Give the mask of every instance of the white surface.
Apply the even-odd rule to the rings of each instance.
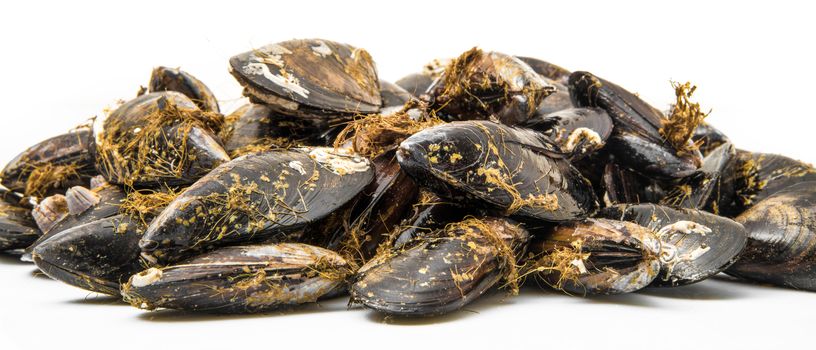
[[[739,148],[781,153],[813,163],[815,54],[812,42],[816,27],[811,6],[781,1],[727,4],[675,1],[664,5],[560,2],[527,4],[500,0],[489,2],[445,5],[439,1],[359,4],[348,1],[308,5],[302,1],[245,3],[230,1],[222,8],[209,8],[197,3],[170,5],[160,2],[131,2],[127,6],[108,3],[78,5],[73,2],[25,4],[19,1],[3,4],[0,22],[0,96],[3,108],[0,163],[5,163],[30,144],[63,132],[121,99],[132,98],[155,65],[181,66],[211,86],[228,113],[240,98],[240,88],[226,71],[228,57],[264,44],[294,38],[322,37],[367,48],[377,62],[381,78],[393,81],[420,68],[432,58],[454,56],[474,45],[501,52],[538,57],[574,70],[588,70],[632,90],[662,109],[673,100],[669,79],[699,84],[697,99],[706,108],[714,108],[709,121],[729,135]],[[568,348],[778,348],[789,344],[812,349],[812,313],[816,304],[816,294],[711,280],[694,286],[608,298],[579,299],[527,289],[518,298],[502,301],[500,296],[482,299],[467,311],[430,321],[387,324],[370,312],[358,309],[347,312],[342,298],[281,316],[217,317],[143,312],[50,280],[32,277],[34,267],[0,256],[0,349],[163,349],[172,346],[179,349],[315,348],[425,348],[441,346],[516,349],[526,346],[549,349]]]

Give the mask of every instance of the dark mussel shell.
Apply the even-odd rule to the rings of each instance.
[[[772,195],[757,203],[735,219],[745,227],[748,234],[748,242],[739,260],[724,272],[728,274],[749,280],[781,286],[812,291],[816,291],[816,182],[811,181],[793,185]]]
[[[175,265],[159,268],[151,268],[134,275],[122,287],[122,295],[131,305],[144,309],[164,308],[219,313],[246,313],[266,311],[299,304],[314,302],[341,286],[351,270],[346,261],[338,254],[326,249],[299,243],[279,243],[244,246],[225,247],[196,257]]]
[[[573,159],[582,157],[603,147],[613,130],[613,124],[611,119],[604,110],[593,108],[571,108],[562,110],[545,115],[537,116],[525,122],[522,126],[542,133],[552,144],[557,144],[564,154],[571,154]]]
[[[708,154],[722,145],[730,142],[729,138],[723,133],[708,123],[702,122],[696,128],[692,136],[692,140],[694,143],[699,145],[699,149],[703,156],[708,156]]]
[[[143,269],[139,246],[143,226],[126,215],[117,215],[71,228],[60,232],[34,246],[32,257],[37,266],[49,277],[91,291],[112,295],[118,295],[119,287],[130,275]]]
[[[292,40],[264,46],[235,56],[230,59],[230,72],[244,88],[244,94],[255,102],[267,104],[282,113],[295,114],[304,111],[319,114],[341,113],[346,114],[377,113],[382,105],[376,69],[368,52],[348,45],[320,39]]]
[[[719,215],[719,202],[727,203],[733,201],[735,191],[734,182],[728,180],[735,168],[737,163],[736,150],[731,143],[727,142],[714,150],[710,151],[704,159],[703,164],[698,172],[684,179],[669,192],[665,198],[661,199],[660,204],[676,207],[699,209],[704,209]]]
[[[634,222],[651,230],[661,242],[661,267],[659,277],[652,282],[651,286],[664,287],[686,285],[701,281],[726,269],[737,260],[746,243],[746,232],[742,225],[729,219],[698,210],[690,209],[677,209],[651,204],[640,204],[636,205],[622,204],[602,209],[597,217]]]
[[[221,127],[223,119],[220,115],[202,111],[187,97],[177,92],[167,91],[142,95],[124,104],[112,112],[104,122],[101,132],[97,139],[96,148],[97,169],[110,183],[138,186],[154,186],[158,184],[180,185],[192,183],[218,165],[230,159],[215,135]]]
[[[513,284],[518,276],[515,270],[516,258],[522,256],[529,234],[517,225],[505,219],[493,218],[476,219],[471,218],[449,225],[435,234],[420,238],[403,249],[378,255],[358,271],[350,290],[352,301],[386,314],[400,316],[432,316],[444,314],[460,309],[493,287],[503,278],[508,279],[508,284]]]
[[[484,216],[481,211],[471,208],[466,208],[450,201],[446,201],[425,190],[420,190],[418,202],[412,205],[412,209],[411,214],[405,217],[401,223],[399,232],[394,238],[392,245],[395,248],[401,248],[407,243],[413,240],[433,233],[448,224],[464,220],[468,216]]]
[[[521,56],[515,56],[519,59],[530,66],[535,72],[541,75],[562,85],[568,85],[569,77],[572,72],[562,67],[539,59]]]
[[[370,259],[376,254],[379,247],[390,240],[391,233],[397,231],[399,224],[411,208],[420,190],[407,174],[400,169],[394,151],[380,155],[372,160],[375,176],[374,180],[363,192],[349,212],[350,218],[345,219],[346,223],[337,229],[328,248],[341,252],[344,256],[353,257],[364,263]]]
[[[495,118],[505,124],[514,125],[529,119],[536,113],[536,109],[544,98],[556,91],[555,87],[549,83],[526,64],[515,57],[496,52],[484,52],[477,48],[473,48],[452,61],[446,68],[442,76],[436,80],[428,89],[432,108],[449,120],[466,120]]]
[[[250,154],[221,165],[180,194],[149,226],[141,244],[144,256],[161,264],[176,262],[200,252],[220,246],[276,239],[285,239],[286,235],[313,225],[343,207],[358,195],[372,180],[374,175],[368,160],[346,151],[328,148],[306,148],[297,150],[284,150]]]
[[[0,252],[10,250],[25,248],[36,240],[41,234],[30,214],[30,210],[7,203],[0,200]]]
[[[49,222],[49,227],[41,227],[44,234],[26,249],[30,254],[36,245],[65,230],[114,216],[120,213],[120,206],[125,198],[125,194],[118,186],[107,184],[90,190],[81,186],[74,187],[65,196],[59,195],[46,198],[32,213],[41,216]],[[86,190],[98,196],[96,203],[77,214],[71,214],[68,208],[71,202],[78,202],[77,196],[87,197]],[[48,204],[60,196],[64,202],[64,208],[60,208],[61,203]]]
[[[579,72],[572,73],[569,80],[570,95],[577,106],[584,107],[596,107],[604,109],[613,120],[615,127],[607,146],[607,150],[614,155],[620,163],[646,175],[667,178],[683,178],[695,172],[701,164],[701,156],[697,150],[688,153],[677,150],[661,136],[660,131],[666,120],[662,113],[633,94],[618,86],[586,72]],[[689,140],[689,147],[694,147]]]
[[[543,116],[552,113],[568,109],[575,108],[576,106],[572,101],[567,87],[557,83],[550,83],[557,88],[555,92],[545,97],[538,106],[536,110],[536,116]]]
[[[458,202],[472,201],[472,205],[496,209],[521,217],[551,221],[567,221],[585,217],[595,211],[599,205],[590,183],[558,153],[557,147],[549,144],[545,137],[531,130],[518,129],[487,121],[467,121],[447,124],[425,129],[402,142],[397,152],[400,165],[418,184],[429,188],[441,197]]]
[[[176,91],[181,93],[190,98],[201,110],[219,113],[220,112],[217,100],[211,90],[203,83],[192,75],[177,68],[164,67],[160,66],[153,69],[148,88],[148,92]]]
[[[543,235],[533,241],[530,246],[530,252],[533,260],[526,267],[529,271],[524,274],[532,273],[548,286],[568,293],[582,296],[591,295],[611,295],[631,292],[644,288],[656,278],[660,269],[660,243],[649,229],[630,222],[602,219],[588,219],[558,225],[547,235]]]
[[[411,99],[413,95],[398,85],[380,79],[379,83],[380,89],[380,93],[382,100],[382,108],[393,107],[401,107]]]
[[[53,194],[62,193],[69,187],[86,183],[96,173],[92,156],[90,152],[90,146],[93,141],[92,132],[90,126],[81,126],[69,132],[43,141],[29,148],[10,161],[0,173],[2,184],[10,190],[41,198]]]
[[[603,199],[604,204],[607,206],[623,203],[656,203],[666,197],[667,193],[667,185],[657,180],[647,177],[619,165],[612,160],[607,162],[604,168],[601,180],[603,193],[599,194]]]
[[[399,86],[415,97],[419,97],[427,92],[429,87],[433,84],[435,80],[441,76],[446,66],[450,63],[450,59],[435,59],[424,66],[422,71],[418,73],[413,73],[401,78],[394,83]]]

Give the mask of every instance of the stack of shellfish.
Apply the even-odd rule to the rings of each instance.
[[[816,173],[812,166],[780,155],[755,153],[736,148],[725,135],[703,120],[708,115],[691,99],[695,86],[673,83],[677,99],[665,113],[620,86],[584,71],[572,72],[544,61],[473,48],[453,59],[437,61],[395,83],[379,80],[374,62],[366,50],[327,40],[290,40],[257,48],[230,58],[230,73],[242,87],[249,102],[224,116],[213,93],[199,79],[180,69],[155,67],[147,86],[104,116],[32,146],[10,161],[0,173],[0,252],[20,255],[53,279],[94,292],[118,296],[134,306],[148,310],[162,308],[221,313],[264,312],[349,294],[352,304],[397,316],[434,316],[455,311],[496,288],[513,295],[525,284],[578,296],[617,294],[694,284],[723,272],[740,280],[816,291]]]

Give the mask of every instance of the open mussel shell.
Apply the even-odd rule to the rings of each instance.
[[[739,260],[724,272],[731,275],[753,281],[804,290],[816,291],[816,181],[798,183],[779,191],[754,205],[739,216],[735,220],[743,225],[748,234],[748,242]]]
[[[477,48],[473,48],[452,61],[445,69],[444,73],[428,89],[432,108],[449,120],[487,119],[493,116],[504,124],[513,125],[523,122],[534,115],[539,104],[545,97],[556,91],[555,87],[549,83],[525,63],[515,57],[496,52],[484,52]]]
[[[218,102],[211,90],[207,86],[194,76],[180,69],[160,66],[153,69],[148,87],[148,92],[175,91],[183,94],[188,97],[202,110],[219,113],[219,109]]]
[[[187,97],[177,92],[167,91],[145,94],[122,105],[111,113],[104,122],[96,143],[96,166],[100,173],[111,183],[135,186],[154,186],[158,184],[180,185],[192,183],[218,165],[230,159],[215,135],[221,127],[223,119],[220,115],[209,112],[203,112]]]
[[[660,269],[660,243],[649,229],[630,222],[604,219],[588,219],[558,225],[547,235],[543,235],[531,242],[530,247],[531,260],[528,261],[525,274],[533,274],[542,284],[570,294],[582,296],[591,295],[611,295],[636,291],[649,285],[656,277]]]
[[[34,242],[41,234],[34,221],[30,213],[30,210],[7,203],[0,200],[0,252],[17,249],[24,248]]]
[[[140,258],[139,242],[143,227],[125,215],[117,215],[64,230],[37,244],[33,249],[32,256],[39,269],[52,278],[83,289],[111,295],[118,295],[120,283],[124,283],[130,275],[141,270],[144,266]]]
[[[732,265],[739,257],[746,244],[746,231],[742,225],[732,220],[699,210],[689,209],[677,209],[651,204],[620,204],[603,209],[596,216],[604,218],[634,222],[651,230],[662,244],[660,273],[650,286],[663,287],[686,285],[698,282],[717,274]]]
[[[573,159],[582,157],[603,147],[613,130],[613,122],[606,112],[600,109],[592,108],[570,108],[543,115],[537,116],[523,123],[522,126],[539,132],[545,136],[552,144],[558,145],[562,152],[571,155]]]
[[[307,40],[292,40],[264,46],[235,56],[230,59],[230,72],[244,88],[244,94],[256,102],[267,104],[279,111],[296,114],[303,109],[321,114],[340,113],[346,114],[373,113],[378,112],[382,103],[375,65],[367,51],[349,45],[321,39],[309,39]]]
[[[349,212],[350,217],[344,220],[348,223],[338,227],[328,247],[364,262],[370,259],[377,253],[377,249],[392,238],[391,233],[396,231],[401,221],[412,207],[419,191],[417,186],[405,172],[400,170],[394,151],[380,155],[372,160],[375,176],[374,180],[363,192]]]
[[[397,154],[401,166],[419,185],[427,187],[441,197],[458,202],[470,201],[472,205],[495,209],[520,217],[553,221],[567,221],[585,217],[597,209],[598,203],[591,185],[559,152],[558,147],[553,145],[544,137],[534,131],[518,129],[487,121],[468,121],[451,123],[426,129],[408,138],[400,144]]]
[[[326,249],[299,243],[280,243],[225,247],[170,266],[148,269],[132,276],[121,290],[123,297],[134,306],[144,309],[164,308],[217,313],[244,313],[259,312],[316,301],[341,286],[350,270],[346,261],[336,253]]]
[[[368,160],[343,150],[327,148],[305,148],[296,150],[284,150],[250,154],[221,165],[177,196],[158,217],[151,222],[141,244],[145,256],[162,264],[176,262],[195,254],[219,246],[248,243],[275,239],[284,239],[285,235],[312,225],[343,207],[358,195],[372,180],[374,175]]]
[[[460,309],[493,287],[504,277],[514,282],[518,277],[515,271],[516,258],[522,256],[529,236],[525,230],[505,219],[493,218],[471,218],[449,225],[435,234],[420,238],[401,249],[379,255],[361,268],[355,277],[350,291],[353,302],[389,315],[404,316],[432,316],[444,314]]]
[[[86,183],[90,177],[96,174],[93,159],[89,149],[93,139],[91,128],[87,126],[81,126],[70,132],[48,139],[30,147],[10,161],[0,173],[0,180],[9,190],[41,198],[53,194],[62,193],[69,187]]]
[[[401,107],[412,98],[412,94],[407,91],[398,85],[381,79],[379,82],[380,89],[380,93],[382,100],[382,108],[395,107]]]
[[[735,191],[734,182],[728,179],[735,170],[737,162],[736,150],[731,143],[727,142],[710,151],[704,159],[703,164],[698,172],[682,180],[661,200],[660,204],[677,207],[696,209],[704,209],[719,215],[719,204],[733,201]]]
[[[614,155],[620,163],[646,175],[667,178],[682,178],[690,175],[696,171],[702,162],[699,151],[682,153],[661,137],[660,130],[666,119],[661,112],[648,104],[635,95],[616,85],[586,72],[573,72],[569,79],[569,90],[574,103],[581,107],[597,107],[605,110],[613,120],[615,127],[607,146],[607,150]],[[689,148],[694,148],[689,140]]]

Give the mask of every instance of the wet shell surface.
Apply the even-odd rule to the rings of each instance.
[[[153,69],[148,87],[148,92],[175,91],[183,94],[188,97],[201,109],[205,111],[220,113],[218,102],[211,90],[207,86],[194,76],[180,69],[160,66]]]
[[[299,230],[328,216],[356,197],[373,180],[373,171],[367,159],[342,150],[318,147],[295,150],[284,150],[250,154],[221,165],[180,194],[149,226],[141,244],[145,258],[162,264],[175,262],[218,246],[249,243],[274,239],[284,239],[285,234]]]
[[[112,112],[105,121],[97,138],[96,151],[97,169],[111,183],[128,185],[149,186],[161,183],[175,185],[188,184],[203,176],[218,165],[229,160],[229,156],[220,145],[215,133],[220,130],[223,119],[220,115],[202,112],[188,97],[176,92],[168,91],[145,94],[124,104]]]
[[[745,227],[748,234],[748,242],[740,258],[726,273],[749,280],[797,289],[816,291],[816,236],[816,182],[803,182],[779,191],[754,205],[735,219]]]
[[[448,226],[434,235],[420,238],[399,250],[376,257],[358,271],[350,291],[353,302],[386,314],[401,316],[431,316],[444,314],[460,309],[497,284],[503,277],[517,278],[508,268],[515,268],[516,258],[523,255],[524,247],[529,237],[528,233],[515,224],[504,219],[492,218],[479,219],[471,218]]]
[[[551,143],[557,145],[563,153],[571,155],[573,159],[577,159],[602,148],[613,131],[613,122],[606,112],[600,109],[590,108],[570,108],[561,110],[545,115],[537,116],[525,122],[522,126],[542,133]]]
[[[688,209],[676,209],[653,204],[620,204],[601,210],[597,216],[610,219],[630,221],[650,229],[661,242],[661,267],[659,276],[650,285],[658,287],[669,287],[692,284],[713,276],[729,267],[738,259],[746,244],[747,235],[744,227],[735,221],[700,210]]]
[[[219,313],[246,313],[267,311],[295,305],[313,302],[341,286],[350,269],[344,259],[336,253],[322,248],[296,243],[281,243],[225,247],[170,266],[148,269],[134,275],[122,287],[122,296],[134,306],[144,309],[164,308]]]
[[[264,46],[235,56],[230,59],[230,72],[245,89],[244,94],[257,101],[271,106],[282,112],[294,113],[305,110],[350,114],[365,113],[377,113],[382,103],[375,65],[367,51],[348,45],[320,39],[292,40]]]
[[[15,249],[24,248],[35,241],[41,234],[30,214],[30,210],[7,203],[0,200],[0,252]]]
[[[590,183],[572,166],[546,138],[533,131],[513,128],[486,121],[469,121],[452,123],[426,129],[410,137],[401,143],[397,153],[401,167],[419,184],[429,188],[441,197],[458,202],[470,200],[473,205],[497,209],[516,216],[551,221],[573,220],[585,217],[597,209],[598,203]]]
[[[571,294],[580,296],[593,295],[609,295],[633,292],[643,288],[650,284],[658,275],[660,268],[659,256],[661,247],[653,232],[646,228],[630,222],[602,219],[589,219],[567,223],[556,226],[551,233],[533,241],[529,247],[534,261],[528,264],[529,273],[533,273],[542,284]]]

